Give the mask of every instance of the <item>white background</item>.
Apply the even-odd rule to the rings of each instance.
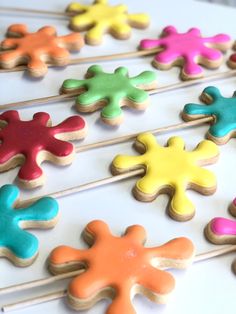
[[[227,145],[220,147],[221,155],[218,163],[207,168],[215,172],[218,180],[217,192],[213,196],[205,197],[195,192],[187,191],[188,195],[196,206],[196,215],[192,220],[184,223],[174,222],[165,212],[168,200],[166,195],[159,196],[153,203],[142,203],[135,200],[130,192],[137,179],[132,179],[60,199],[61,218],[54,230],[32,231],[40,240],[40,255],[32,266],[22,269],[15,267],[5,259],[0,259],[0,287],[48,276],[46,260],[51,250],[58,245],[65,244],[80,248],[87,247],[79,236],[87,223],[94,219],[103,219],[109,224],[113,233],[119,235],[124,232],[126,227],[133,224],[142,224],[148,232],[147,246],[160,245],[173,237],[187,236],[194,242],[198,253],[218,248],[204,240],[203,231],[206,224],[215,216],[231,217],[226,210],[235,195],[236,140],[232,139]],[[146,30],[134,30],[131,39],[126,41],[116,41],[107,34],[102,45],[95,47],[87,46],[79,53],[72,54],[72,58],[109,54],[114,52],[134,51],[142,38],[156,38],[165,26],[171,24],[176,26],[180,32],[194,26],[201,28],[203,35],[208,36],[223,32],[235,37],[236,9],[189,1],[171,1],[163,0],[136,1],[126,0],[131,13],[140,12],[150,13],[151,19],[150,27]],[[138,314],[164,313],[168,314],[223,313],[234,313],[236,307],[235,288],[236,279],[230,268],[235,255],[231,254],[226,256],[195,264],[186,271],[174,271],[177,287],[170,302],[167,306],[154,304],[141,296],[134,297],[133,303]],[[179,114],[185,104],[189,102],[199,102],[198,97],[207,84],[200,84],[193,87],[151,96],[151,104],[144,114],[124,109],[125,121],[119,128],[112,129],[103,125],[99,119],[99,112],[86,116],[89,127],[89,134],[81,145],[122,135],[177,123],[181,121]],[[131,142],[124,144],[77,154],[75,162],[69,167],[56,167],[51,164],[44,164],[43,168],[47,177],[47,181],[44,187],[30,192],[22,192],[22,198],[28,198],[61,190],[108,176],[110,163],[118,153],[135,154]],[[40,80],[32,79],[20,72],[0,75],[0,104],[57,94],[62,82],[68,78],[82,78],[89,64],[70,66],[65,69],[50,69],[46,77]],[[27,23],[32,32],[45,25],[54,25],[60,34],[68,34],[67,19],[25,16],[17,14],[0,14],[0,38],[4,38],[6,28],[12,23]],[[19,111],[23,120],[30,119],[36,111],[45,111],[50,113],[54,124],[76,113],[73,107],[73,100],[49,105],[39,106]],[[179,135],[185,139],[187,149],[192,150],[203,138],[209,126],[205,126],[171,133],[158,136],[158,142],[164,145],[170,136]],[[59,11],[63,11],[68,3],[62,0],[16,1],[1,0],[1,6],[31,7]],[[104,70],[113,72],[116,67],[123,65],[129,67],[130,75],[135,75],[144,70],[153,69],[150,63],[152,56],[144,58],[102,63]],[[66,313],[74,312],[67,307],[65,299],[52,302],[19,311],[18,313]],[[38,294],[60,289],[66,283],[57,283],[57,285],[42,288],[7,296],[0,297],[0,305]],[[179,68],[164,72],[157,71],[159,86],[178,82]],[[219,88],[224,96],[231,96],[235,89],[236,77],[211,83]],[[0,185],[14,182],[18,169],[0,175]],[[109,301],[103,301],[84,313],[94,314],[104,313]],[[217,71],[224,71],[228,68],[224,65]],[[109,1],[117,5],[120,1]],[[205,71],[206,75],[212,71]]]

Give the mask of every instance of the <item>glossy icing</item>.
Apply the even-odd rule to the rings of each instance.
[[[199,118],[199,115],[214,116],[215,118],[214,122],[210,127],[208,133],[212,136],[219,139],[224,137],[230,135],[231,132],[236,130],[236,100],[235,93],[232,97],[228,98],[223,97],[220,92],[219,89],[213,86],[209,86],[203,90],[202,95],[204,96],[203,101],[208,105],[204,105],[196,104],[192,103],[185,105],[183,112],[188,115],[191,116],[191,120]]]
[[[110,120],[120,118],[122,115],[122,111],[121,107],[124,103],[127,100],[133,103],[137,109],[146,101],[148,100],[149,96],[145,89],[148,89],[149,84],[155,84],[156,80],[156,74],[151,71],[145,71],[134,77],[128,77],[128,69],[124,67],[120,67],[115,70],[114,73],[105,73],[100,65],[94,65],[88,68],[86,76],[87,78],[83,80],[68,79],[63,82],[62,88],[65,92],[79,90],[82,94],[77,97],[76,101],[78,110],[81,111],[94,111],[102,106],[101,117]],[[99,102],[99,107],[94,105]]]
[[[234,62],[236,66],[236,53],[235,53],[230,56],[230,60],[233,64]]]
[[[171,212],[184,220],[185,215],[191,218],[194,213],[194,206],[190,200],[186,196],[186,189],[190,188],[199,192],[202,191],[205,195],[204,190],[206,189],[209,193],[214,191],[216,184],[216,180],[213,173],[200,167],[204,165],[212,163],[219,153],[217,146],[211,141],[201,141],[192,152],[185,151],[183,138],[177,137],[171,137],[167,143],[167,147],[161,147],[156,141],[155,137],[149,133],[143,133],[138,136],[136,143],[137,149],[143,153],[141,156],[135,156],[119,155],[113,160],[112,165],[118,173],[128,172],[133,169],[145,168],[145,175],[136,184],[134,192],[137,197],[141,192],[141,196],[137,198],[142,201],[145,196],[150,198],[146,200],[154,200],[162,190],[166,193],[167,188],[171,189],[171,195],[173,195],[170,206]]]
[[[92,5],[85,5],[75,2],[70,4],[67,9],[67,12],[72,12],[77,14],[71,18],[70,23],[70,27],[75,30],[89,30],[86,34],[86,41],[91,44],[97,44],[101,42],[104,34],[108,32],[114,36],[114,37],[124,39],[129,37],[131,32],[131,27],[142,28],[147,27],[149,23],[149,19],[148,15],[144,14],[128,14],[128,10],[127,6],[123,5],[119,5],[113,6],[109,5],[107,0],[95,0]]]
[[[72,307],[76,305],[76,309],[90,307],[94,304],[90,300],[96,298],[100,291],[109,288],[115,290],[115,296],[106,313],[120,313],[131,314],[135,313],[130,299],[132,288],[137,284],[147,289],[154,297],[151,299],[156,302],[165,301],[165,297],[174,290],[175,281],[171,274],[159,268],[163,267],[184,268],[188,266],[192,260],[194,255],[194,247],[192,242],[186,238],[176,238],[158,247],[146,248],[143,246],[146,239],[146,233],[144,228],[139,225],[134,225],[127,228],[125,234],[121,237],[113,236],[110,231],[106,223],[99,221],[92,221],[87,225],[84,234],[85,241],[92,247],[87,250],[80,250],[65,246],[60,246],[53,250],[49,258],[49,262],[55,274],[60,267],[60,272],[66,272],[69,265],[77,265],[85,269],[83,273],[72,280],[68,288],[69,300],[73,297]],[[90,303],[86,305],[88,298]],[[108,298],[112,295],[108,293]],[[98,299],[104,298],[104,295]]]
[[[218,217],[216,218],[215,218],[211,221],[210,226],[213,233],[220,236],[226,235],[235,235],[236,237],[236,221],[232,221],[234,220]]]
[[[80,116],[73,116],[68,118],[56,126],[51,126],[50,115],[44,112],[40,112],[33,115],[33,119],[29,121],[23,121],[21,120],[17,111],[11,110],[0,114],[0,125],[2,129],[0,131],[0,139],[1,143],[0,148],[0,171],[21,165],[18,175],[19,179],[27,182],[41,178],[43,174],[40,164],[42,161],[47,160],[57,164],[67,164],[71,162],[70,156],[72,157],[74,153],[74,148],[73,144],[68,142],[69,139],[77,139],[81,138],[80,132],[85,129],[85,122]],[[64,157],[69,157],[68,162]],[[66,141],[61,139],[66,138]]]
[[[19,189],[13,185],[5,185],[0,188],[0,256],[7,256],[5,249],[11,252],[16,258],[25,259],[31,259],[37,254],[39,246],[38,239],[30,233],[23,230],[25,224],[29,223],[29,228],[37,228],[50,221],[56,218],[58,214],[58,206],[57,201],[49,197],[45,197],[40,199],[31,205],[25,208],[14,208],[14,204],[19,196]]]
[[[222,56],[221,50],[226,50],[224,46],[230,47],[231,39],[227,34],[219,34],[215,36],[205,38],[201,36],[201,31],[197,28],[191,28],[185,33],[178,33],[177,29],[173,26],[167,26],[163,31],[162,36],[158,39],[145,39],[140,42],[140,47],[143,49],[160,48],[160,52],[157,53],[154,59],[157,63],[169,65],[180,59],[183,69],[184,74],[188,76],[195,76],[201,74],[203,71],[199,63],[201,63],[201,58],[207,60],[215,62],[216,61],[221,60]]]
[[[55,27],[46,26],[33,33],[29,33],[26,25],[22,24],[13,24],[8,29],[8,35],[15,38],[6,38],[1,44],[1,48],[8,50],[0,55],[0,64],[6,68],[10,68],[20,64],[27,64],[28,69],[32,72],[38,72],[44,74],[47,72],[47,68],[46,61],[55,62],[55,64],[62,66],[68,63],[70,55],[68,50],[79,50],[84,44],[83,39],[79,33],[73,33],[63,36],[57,36]]]

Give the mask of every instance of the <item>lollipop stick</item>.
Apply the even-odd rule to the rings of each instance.
[[[4,312],[8,312],[25,308],[34,305],[62,298],[66,296],[66,290],[61,290],[55,292],[36,297],[13,303],[8,305],[4,305],[1,310]],[[66,278],[70,278],[76,276],[84,270],[80,270],[56,276],[21,284],[22,285],[17,285],[4,288],[0,289],[0,294],[13,292],[21,290],[29,289],[33,287],[43,286],[43,285],[55,282]],[[195,262],[203,261],[209,259],[229,253],[236,251],[236,245],[229,245],[216,250],[211,251],[200,254],[195,256],[194,261]]]

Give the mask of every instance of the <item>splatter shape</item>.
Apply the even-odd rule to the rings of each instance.
[[[123,237],[117,237],[112,235],[106,223],[99,221],[92,221],[87,225],[83,234],[85,241],[92,247],[87,250],[80,250],[65,246],[60,246],[53,250],[49,258],[50,270],[54,273],[62,273],[81,268],[85,271],[80,275],[73,279],[68,288],[68,300],[71,307],[77,310],[89,308],[101,299],[109,297],[113,300],[106,313],[117,313],[134,314],[135,311],[131,302],[131,297],[137,293],[142,293],[153,301],[159,303],[166,303],[167,299],[174,289],[175,281],[171,274],[159,268],[165,267],[178,268],[186,268],[191,262],[194,256],[194,247],[191,241],[186,238],[176,238],[158,247],[146,248],[143,245],[146,239],[146,233],[144,228],[139,225],[134,225],[127,228]]]
[[[110,6],[107,0],[95,0],[92,5],[84,5],[77,3],[73,3],[68,6],[67,12],[75,13],[75,16],[71,17],[70,24],[71,29],[78,31],[82,31],[87,30],[85,37],[87,43],[91,45],[97,45],[102,42],[102,38],[105,33],[109,33],[114,37],[118,39],[126,39],[130,37],[131,33],[131,27],[143,29],[149,25],[149,19],[148,15],[144,14],[128,14],[128,10],[127,6],[123,5]]]
[[[185,33],[178,33],[175,27],[169,26],[164,29],[161,37],[157,40],[145,39],[140,42],[140,48],[143,49],[159,48],[161,50],[156,55],[153,62],[154,66],[162,70],[167,70],[176,65],[181,67],[182,69],[181,75],[182,79],[186,79],[197,78],[203,76],[203,72],[202,67],[198,64],[201,64],[209,68],[215,68],[219,67],[223,60],[221,51],[226,51],[231,45],[231,40],[229,36],[224,34],[219,34],[213,37],[203,38],[198,28],[192,28]]]
[[[228,142],[230,138],[235,137],[236,129],[236,99],[235,94],[231,98],[226,98],[222,96],[218,88],[211,86],[204,89],[201,95],[201,99],[206,105],[194,104],[192,103],[185,105],[182,116],[184,120],[194,120],[204,116],[213,116],[214,120],[206,136],[213,141],[218,144],[224,144]]]
[[[206,237],[211,243],[223,245],[221,244],[236,244],[236,221],[231,219],[227,219],[222,217],[217,217],[213,219],[207,224],[207,225],[204,231],[205,231],[205,235]],[[234,200],[231,204],[229,209],[231,214],[236,217],[236,199],[234,199]],[[232,267],[236,274],[236,260],[235,260],[232,266]]]
[[[18,111],[7,111],[0,115],[0,142],[0,172],[22,165],[21,166],[18,176],[20,182],[24,187],[29,188],[35,187],[43,184],[44,180],[43,172],[40,166],[41,163],[46,160],[59,165],[66,165],[71,163],[74,157],[74,145],[67,140],[71,140],[80,139],[84,137],[86,132],[86,127],[85,122],[80,116],[73,116],[68,118],[61,123],[52,127],[49,114],[42,112],[34,114],[33,120],[27,121],[21,121]]]
[[[149,100],[149,94],[144,90],[149,90],[156,87],[156,74],[151,71],[145,71],[134,77],[128,77],[128,69],[124,67],[120,67],[115,70],[114,73],[105,73],[99,65],[90,66],[87,71],[85,80],[81,80],[69,79],[64,81],[61,90],[65,93],[69,93],[77,90],[81,95],[78,96],[76,100],[76,107],[79,112],[93,112],[102,107],[101,117],[104,122],[111,125],[117,125],[122,122],[123,118],[121,107],[126,106],[139,110],[144,110],[148,106]]]
[[[187,198],[185,190],[189,188],[206,195],[213,194],[216,188],[216,180],[214,174],[207,170],[200,167],[201,166],[214,163],[217,160],[219,152],[217,146],[211,141],[201,141],[194,150],[190,152],[185,151],[183,138],[177,137],[171,137],[167,143],[167,147],[162,147],[158,145],[154,136],[149,133],[143,133],[138,136],[135,145],[137,150],[144,155],[138,156],[133,156],[119,155],[112,161],[112,170],[113,174],[124,173],[135,169],[144,168],[145,172],[144,177],[137,182],[133,191],[136,198],[141,201],[152,201],[161,193],[168,193],[172,198],[169,207],[169,213],[172,218],[181,221],[189,220],[194,216],[195,210],[194,206],[191,201]]]
[[[52,228],[57,222],[59,212],[57,201],[49,197],[45,197],[40,199],[36,202],[26,208],[21,208],[15,209],[14,205],[19,196],[19,189],[13,185],[5,185],[0,188],[0,256],[5,257],[12,261],[16,266],[27,266],[33,263],[38,254],[39,246],[38,239],[30,233],[23,230],[23,229],[34,228]]]
[[[58,66],[64,66],[69,63],[70,57],[69,51],[78,51],[83,47],[84,43],[83,39],[79,33],[74,33],[64,36],[57,36],[55,27],[46,26],[33,33],[29,33],[26,25],[22,24],[14,24],[9,27],[7,31],[7,35],[13,38],[8,38],[1,43],[1,49],[8,50],[0,55],[0,65],[2,68],[9,69],[13,68],[18,65],[27,65],[27,67],[29,74],[35,77],[39,77],[44,76],[47,72],[47,66],[46,62],[52,63]]]

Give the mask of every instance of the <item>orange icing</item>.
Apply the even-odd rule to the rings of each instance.
[[[5,39],[1,44],[1,48],[8,50],[0,55],[0,64],[5,68],[12,68],[17,65],[22,64],[26,64],[30,71],[41,71],[46,74],[47,68],[46,61],[50,61],[62,66],[68,63],[69,59],[69,50],[79,50],[84,44],[83,39],[79,33],[72,33],[65,36],[57,36],[55,27],[46,26],[33,33],[29,33],[26,25],[22,24],[13,24],[8,29],[7,34],[10,38]]]
[[[128,314],[135,313],[130,298],[132,288],[136,285],[144,287],[152,294],[156,296],[164,297],[171,293],[175,285],[175,281],[172,275],[158,268],[162,267],[185,268],[191,261],[194,254],[194,247],[191,241],[186,238],[176,238],[158,247],[149,248],[145,248],[143,244],[146,238],[146,233],[144,228],[139,225],[134,225],[127,228],[123,237],[117,237],[112,235],[106,223],[99,221],[92,221],[86,226],[85,233],[85,241],[92,245],[90,249],[80,250],[65,246],[60,246],[54,249],[50,256],[50,264],[55,267],[60,267],[60,272],[67,271],[69,265],[80,263],[80,268],[83,264],[85,271],[70,282],[68,290],[68,294],[74,298],[78,298],[82,302],[90,298],[94,298],[98,293],[107,288],[113,289],[116,293],[113,301],[109,308],[107,313],[123,313]]]

